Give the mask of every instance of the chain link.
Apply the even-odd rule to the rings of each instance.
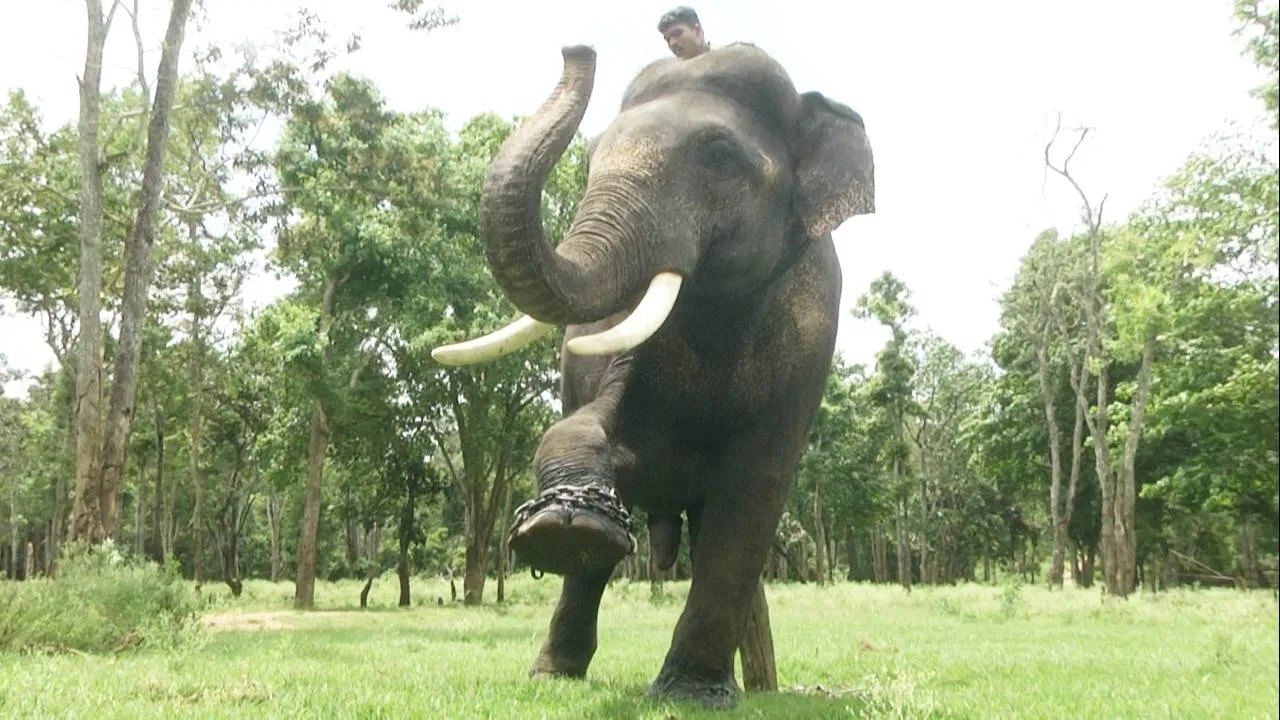
[[[534,498],[522,504],[514,510],[512,526],[508,536],[508,543],[525,522],[542,510],[553,505],[575,510],[589,511],[603,516],[621,526],[628,536],[629,545],[628,556],[637,550],[637,541],[634,535],[634,521],[632,515],[620,502],[613,488],[599,483],[584,485],[558,485],[545,489]]]

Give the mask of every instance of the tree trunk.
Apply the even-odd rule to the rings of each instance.
[[[796,559],[796,569],[798,578],[801,583],[806,583],[810,578],[810,569],[808,551],[808,537],[801,531],[797,541],[798,551],[798,556]]]
[[[482,603],[486,574],[488,536],[483,531],[483,504],[485,495],[484,480],[478,460],[464,460],[468,467],[463,472],[469,477],[468,484],[465,530],[465,563],[463,575],[463,599],[465,605],[477,605]]]
[[[294,608],[299,609],[314,609],[314,596],[319,517],[322,497],[322,479],[329,438],[329,430],[326,416],[320,399],[315,399],[313,403],[308,450],[308,465],[304,503],[303,521],[298,544]]]
[[[416,534],[416,502],[420,478],[417,469],[411,469],[406,484],[407,493],[405,502],[402,507],[398,529],[399,553],[397,563],[397,573],[399,581],[399,607],[409,607],[411,603],[410,580],[410,554],[411,545]]]
[[[282,563],[281,552],[281,517],[284,507],[284,496],[279,493],[272,487],[268,492],[268,501],[266,509],[270,549],[270,578],[273,583],[278,582]]]
[[[1097,548],[1091,545],[1082,550],[1077,578],[1077,585],[1083,589],[1091,588],[1094,581],[1095,569],[1095,565],[1097,554]]]
[[[358,519],[347,503],[348,507],[345,520],[344,527],[348,571],[355,575],[358,571],[358,567],[362,554],[360,550],[360,536],[362,529]],[[350,496],[349,492],[346,493],[348,500]]]
[[[755,588],[744,634],[739,646],[744,688],[749,691],[774,691],[778,690],[775,659],[767,601],[763,581],[758,581]]]
[[[20,473],[5,468],[10,476],[10,495],[8,523],[10,527],[10,541],[9,548],[10,552],[9,565],[11,569],[10,579],[19,579],[18,558],[19,528],[18,515],[17,484]]]
[[[1053,544],[1051,565],[1048,581],[1049,588],[1062,588],[1065,560],[1064,556],[1067,537],[1067,522],[1064,515],[1061,499],[1062,478],[1061,447],[1061,433],[1057,420],[1057,413],[1050,362],[1048,353],[1052,323],[1051,319],[1045,321],[1036,349],[1041,400],[1048,436],[1050,475],[1050,508],[1053,531]],[[1052,307],[1046,311],[1052,315]]]
[[[1265,580],[1262,575],[1257,550],[1257,533],[1254,515],[1247,514],[1238,520],[1239,564],[1244,588],[1255,588],[1265,586]]]
[[[179,529],[176,517],[176,502],[177,490],[166,481],[165,486],[163,525],[163,552],[166,560],[175,556]]]
[[[154,426],[156,449],[155,486],[153,504],[153,558],[158,562],[163,563],[167,559],[165,537],[165,511],[164,464],[164,416],[161,408],[157,402],[153,408],[155,426]]]
[[[466,496],[468,500],[466,511],[466,564],[463,577],[464,604],[477,605],[481,603],[487,575],[489,544],[492,537],[498,512],[512,478],[509,468],[509,446],[504,444],[492,464],[492,488],[487,488],[487,464],[475,438],[463,439],[463,474],[466,479]],[[485,412],[481,403],[470,403],[457,414]],[[519,406],[509,406],[505,419],[506,425],[510,426],[519,410]],[[467,425],[472,428],[482,426],[478,416],[471,416]]]
[[[1136,489],[1135,464],[1145,420],[1145,413],[1150,396],[1152,367],[1156,343],[1156,334],[1152,331],[1145,338],[1135,392],[1132,401],[1129,426],[1126,435],[1121,470],[1116,489],[1115,506],[1116,513],[1114,530],[1117,562],[1116,574],[1118,595],[1126,596],[1136,589]]]
[[[56,473],[53,485],[52,514],[49,523],[49,538],[46,547],[45,570],[46,574],[53,575],[60,552],[60,545],[66,531],[65,525],[67,518],[67,474],[60,469]],[[62,377],[72,402],[63,409],[68,412],[65,440],[65,457],[74,463],[76,456],[77,430],[76,426],[74,401],[76,384],[74,370],[69,363],[64,363]]]
[[[855,534],[853,527],[849,526],[845,528],[844,539],[845,550],[847,561],[847,566],[846,581],[852,581],[858,579],[857,574],[858,561]]]
[[[100,90],[103,50],[111,18],[103,18],[101,0],[86,0],[88,21],[86,57],[84,71],[79,83],[80,99],[78,129],[80,184],[78,296],[79,335],[76,356],[76,389],[75,393],[76,459],[74,505],[68,529],[69,538],[96,544],[107,538],[102,522],[98,464],[101,445],[101,366],[102,216],[102,183],[99,156]]]
[[[308,449],[308,464],[303,519],[297,550],[297,568],[295,578],[295,608],[309,609],[314,607],[314,594],[319,518],[321,509],[323,472],[330,434],[328,418],[322,400],[318,397],[314,400],[310,425]],[[339,288],[349,276],[349,272],[340,278],[331,276],[326,282],[321,300],[318,336],[324,347],[324,366],[328,366],[330,360],[328,344],[336,298]]]
[[[887,542],[885,530],[882,526],[878,525],[874,531],[872,553],[873,551],[874,575],[874,582],[881,584],[888,583],[887,546]]]
[[[119,531],[119,502],[121,497],[131,426],[135,410],[134,403],[141,344],[141,330],[145,322],[151,271],[150,255],[155,239],[157,218],[164,175],[164,161],[170,127],[170,116],[178,82],[178,63],[191,0],[173,0],[157,75],[155,96],[148,127],[146,151],[138,210],[126,244],[126,263],[119,335],[116,348],[110,405],[107,416],[105,442],[102,453],[101,476],[103,524],[109,536]]]
[[[900,498],[897,505],[896,531],[897,535],[897,559],[898,581],[904,589],[910,591],[912,586],[912,572],[909,539],[906,526],[907,518],[906,498]],[[895,476],[897,475],[895,462]]]
[[[835,567],[838,563],[836,551],[836,541],[833,533],[826,533],[826,555],[827,583],[834,584],[834,577]]]
[[[230,589],[234,597],[239,597],[243,587],[240,564],[240,541],[245,520],[252,507],[252,499],[251,490],[246,490],[247,498],[242,507],[241,500],[241,473],[243,469],[242,458],[237,456],[235,469],[229,474],[226,499],[218,521],[222,529],[223,557],[223,579]]]
[[[1083,443],[1086,417],[1088,410],[1081,384],[1085,381],[1086,357],[1082,355],[1078,365],[1072,364],[1070,370],[1075,397],[1071,455],[1067,493],[1061,512],[1054,527],[1056,546],[1063,547],[1065,555],[1071,558],[1074,565],[1075,552],[1068,534],[1069,525],[1074,515],[1074,505],[1077,492],[1083,457]],[[1061,541],[1056,536],[1060,531],[1062,535]],[[1059,588],[1063,580],[1059,577]]]
[[[922,456],[921,461],[919,489],[920,493],[919,505],[921,514],[920,518],[919,539],[919,580],[921,585],[933,583],[934,559],[931,555],[929,538],[932,534],[929,521],[929,491],[925,463]]]
[[[1122,595],[1117,574],[1119,560],[1116,554],[1115,515],[1116,480],[1111,468],[1107,435],[1107,410],[1109,403],[1106,387],[1108,383],[1108,368],[1105,364],[1099,370],[1097,394],[1098,398],[1092,430],[1096,473],[1099,480],[1101,493],[1100,556],[1106,589],[1109,594]]]
[[[830,569],[826,529],[823,520],[820,496],[820,484],[819,479],[815,477],[813,504],[813,519],[815,531],[815,545],[816,555],[815,559],[817,574],[817,581],[821,586],[827,582]]]
[[[134,553],[136,557],[143,557],[145,548],[146,526],[146,489],[147,485],[145,476],[146,462],[140,462],[138,469],[137,490],[134,505],[135,512],[134,543]]]
[[[505,602],[505,577],[508,571],[510,552],[507,542],[511,512],[510,506],[511,502],[512,489],[509,484],[506,489],[503,504],[499,515],[501,519],[498,540],[497,576],[496,599],[499,604]],[[631,560],[630,555],[626,560]]]
[[[200,280],[196,278],[188,284],[188,301],[191,313],[190,328],[192,351],[189,367],[188,390],[190,397],[190,406],[188,417],[189,476],[193,492],[191,527],[193,535],[193,575],[197,592],[201,589],[203,580],[204,538],[203,504],[204,488],[201,461],[203,420],[202,415],[203,389],[201,298]]]
[[[373,582],[380,573],[380,568],[377,563],[381,539],[381,527],[376,520],[373,526],[366,536],[366,546],[361,556],[367,561],[366,576],[366,581],[360,593],[360,607],[365,610],[368,606],[368,597]]]
[[[487,538],[482,539],[473,534],[468,540],[465,557],[466,561],[463,580],[464,598],[464,605],[477,605],[482,603],[486,574],[488,548]]]

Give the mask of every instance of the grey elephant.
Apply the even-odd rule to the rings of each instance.
[[[436,350],[437,360],[452,364],[478,362],[516,350],[557,326],[566,326],[562,368],[563,418],[546,432],[534,459],[540,494],[517,511],[509,543],[534,568],[564,575],[562,593],[532,675],[582,677],[596,649],[599,602],[616,563],[633,549],[629,509],[647,514],[653,556],[664,569],[673,563],[687,517],[693,564],[691,589],[662,667],[648,694],[655,697],[699,700],[710,707],[732,707],[738,696],[732,661],[829,372],[837,328],[841,275],[830,232],[845,219],[874,210],[873,155],[859,114],[816,93],[799,94],[779,64],[755,46],[738,43],[692,59],[659,61],[645,68],[629,86],[617,118],[590,144],[587,186],[574,222],[558,248],[544,238],[540,215],[541,187],[578,127],[592,88],[596,54],[586,46],[565,48],[563,77],[545,104],[513,133],[492,163],[483,189],[482,234],[488,262],[500,286],[526,317],[487,337]]]

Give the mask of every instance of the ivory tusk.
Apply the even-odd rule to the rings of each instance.
[[[640,345],[662,326],[675,303],[682,283],[682,276],[673,272],[663,272],[654,276],[645,295],[635,309],[621,323],[601,333],[573,338],[566,345],[567,351],[579,355],[606,355],[625,351]]]
[[[557,326],[536,320],[525,314],[517,320],[505,327],[487,335],[460,343],[434,348],[431,353],[433,359],[443,364],[456,366],[479,363],[496,359],[521,349],[549,333]]]

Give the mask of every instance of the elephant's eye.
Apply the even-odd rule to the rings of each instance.
[[[727,177],[740,173],[743,168],[742,156],[738,150],[732,142],[723,138],[716,138],[702,145],[699,150],[699,155],[701,162],[707,169],[720,176]]]

